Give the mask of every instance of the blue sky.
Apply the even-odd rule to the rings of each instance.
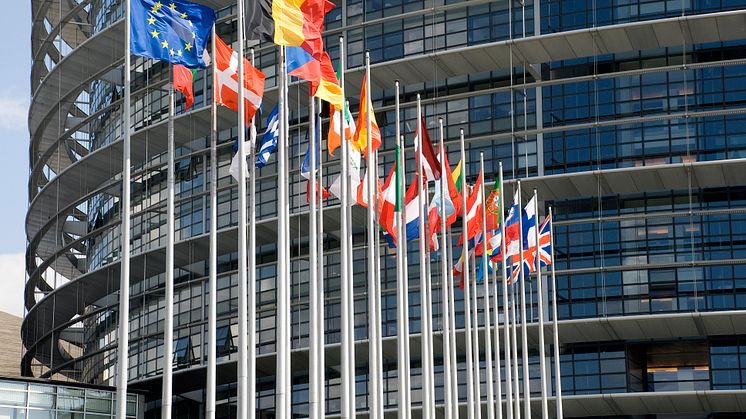
[[[4,63],[0,68],[0,139],[3,145],[3,160],[0,164],[0,196],[4,197],[0,208],[0,279],[3,291],[0,295],[0,310],[22,316],[22,290],[24,281],[23,256],[26,241],[24,227],[24,219],[27,206],[28,144],[27,112],[30,95],[30,84],[29,80],[31,59],[30,46],[31,11],[30,1],[25,0],[5,2],[4,12],[0,14],[0,37],[3,41],[1,47]]]

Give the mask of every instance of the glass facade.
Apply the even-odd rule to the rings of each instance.
[[[114,389],[86,387],[34,380],[27,381],[18,379],[0,379],[0,419],[110,419],[115,417],[114,412],[115,408],[114,404],[116,396]],[[143,401],[142,396],[128,394],[126,418],[143,418]]]
[[[741,175],[746,169],[746,38],[727,35],[735,20],[716,30],[695,30],[704,18],[742,19],[746,1],[462,1],[339,1],[326,18],[325,44],[335,66],[340,62],[338,36],[345,35],[349,78],[357,77],[367,49],[374,64],[372,97],[383,139],[378,174],[384,177],[394,160],[395,113],[393,80],[378,80],[376,74],[398,74],[402,79],[401,112],[409,181],[416,167],[410,148],[416,122],[416,94],[423,94],[423,113],[432,138],[437,139],[437,118],[443,118],[449,162],[459,162],[458,134],[464,129],[468,182],[476,180],[480,155],[484,156],[486,182],[492,183],[502,162],[509,197],[519,180],[538,189],[541,214],[554,210],[556,289],[547,279],[547,296],[556,291],[561,338],[560,361],[562,390],[580,404],[565,416],[606,416],[587,407],[600,396],[633,393],[656,400],[655,395],[724,392],[746,399],[746,331],[736,326],[746,320],[746,185]],[[121,0],[34,0],[34,17],[29,192],[27,285],[23,370],[28,375],[112,385],[116,367],[120,226],[122,106]],[[220,109],[217,172],[211,173],[207,124],[212,87],[209,69],[195,75],[195,106],[185,113],[183,98],[177,94],[176,239],[174,366],[179,382],[188,383],[174,403],[175,416],[197,419],[204,410],[203,372],[207,354],[208,262],[211,182],[217,182],[218,268],[218,360],[224,371],[235,371],[238,322],[236,230],[238,222],[238,188],[229,171],[237,131],[230,112]],[[166,175],[165,138],[168,66],[133,56],[132,87],[133,168],[129,374],[132,386],[148,393],[143,404],[147,417],[158,417],[163,354]],[[270,165],[256,171],[257,264],[258,410],[273,415],[276,300],[276,260],[277,168],[272,157]],[[290,86],[290,238],[293,360],[305,359],[310,339],[306,184],[299,172],[308,134],[305,88],[294,79]],[[331,228],[324,234],[325,342],[332,351],[341,341],[339,232]],[[364,347],[368,333],[365,228],[353,225],[355,339]],[[396,348],[396,261],[393,249],[381,248],[382,328],[385,348]],[[421,333],[421,300],[417,242],[409,243],[409,329]],[[272,45],[256,44],[256,66],[266,73],[266,97],[276,97],[278,53]],[[212,0],[218,7],[217,35],[236,46],[235,1]],[[325,407],[330,414],[339,414],[342,388],[337,365],[326,365]],[[293,369],[293,414],[308,414],[308,370]],[[383,359],[385,407],[398,407],[396,356]],[[218,387],[218,418],[235,418],[236,383],[229,379]],[[368,410],[368,363],[358,355],[355,383],[358,410]],[[422,399],[421,358],[412,354],[412,400],[418,409]],[[535,345],[529,349],[531,394],[540,396],[540,363]],[[520,45],[540,40],[548,55],[544,60],[525,62]],[[539,316],[535,277],[526,283],[531,329]],[[340,171],[339,158],[323,155],[325,183],[330,184]],[[435,350],[436,400],[443,402],[443,360]],[[465,324],[463,294],[455,290],[455,321],[461,335]],[[432,294],[435,335],[442,333],[441,293]],[[458,360],[460,401],[466,402],[466,359],[462,352]],[[440,253],[431,254],[433,287],[441,289]],[[35,406],[0,403],[0,419],[9,408],[31,416]],[[592,32],[592,54],[581,54],[580,35]],[[735,412],[708,398],[711,417]],[[327,217],[338,223],[338,200],[325,201]],[[671,19],[684,22],[685,33],[671,33]],[[347,91],[353,113],[358,111],[357,92]],[[592,340],[571,331],[585,323]],[[471,51],[481,52],[474,62],[459,62]],[[30,388],[10,395],[30,400]],[[263,115],[257,122],[260,134],[267,123]],[[633,416],[621,405],[617,417]],[[681,168],[683,179],[675,178],[671,168]],[[501,309],[502,291],[492,297]],[[614,31],[615,46],[603,31]],[[651,416],[682,412],[650,411]]]

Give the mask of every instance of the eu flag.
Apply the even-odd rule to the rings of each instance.
[[[204,56],[211,29],[216,19],[216,14],[211,8],[201,5],[181,0],[131,0],[131,39],[130,46],[133,54],[182,65],[189,68],[207,67],[208,63]]]

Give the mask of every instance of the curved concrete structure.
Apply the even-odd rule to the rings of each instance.
[[[327,16],[327,39],[347,36],[346,83],[354,111],[362,78],[362,52],[372,51],[372,95],[384,138],[379,173],[389,170],[393,147],[393,80],[401,82],[406,147],[413,137],[415,93],[422,93],[426,121],[433,130],[438,117],[444,117],[449,151],[454,151],[458,129],[466,129],[470,183],[477,177],[474,163],[484,152],[490,184],[499,161],[504,163],[507,195],[520,179],[525,193],[537,189],[542,215],[551,206],[554,211],[560,340],[566,416],[717,415],[745,410],[746,366],[737,361],[746,342],[746,211],[746,52],[746,2],[717,7],[687,4],[683,11],[666,2],[584,5],[566,0],[525,4],[478,0],[453,3],[347,2]],[[113,383],[118,312],[123,53],[122,4],[111,0],[32,0],[32,99],[29,114],[30,153],[27,265],[22,371],[27,375],[72,379],[104,385]],[[235,113],[220,107],[218,174],[208,173],[211,82],[202,70],[195,81],[196,105],[186,113],[178,101],[175,133],[177,151],[176,346],[175,408],[190,414],[203,411],[208,240],[209,181],[218,178],[219,325],[221,418],[235,409],[235,339],[237,187],[227,171],[236,134]],[[132,124],[133,202],[130,376],[132,387],[151,392],[146,401],[158,406],[162,351],[165,238],[166,67],[138,57],[134,59]],[[308,365],[307,208],[298,166],[305,150],[307,124],[305,83],[291,83],[291,249],[294,414],[304,416]],[[274,329],[276,172],[274,163],[257,172],[257,267],[259,411],[269,416],[274,410]],[[327,412],[338,415],[339,311],[339,203],[330,199],[325,206]],[[383,315],[386,418],[396,414],[396,316]],[[256,46],[258,67],[268,74],[264,111],[276,102],[275,48],[261,43]],[[383,250],[383,313],[395,313],[393,255]],[[218,10],[218,34],[233,40],[234,1],[197,0]],[[354,262],[364,254],[364,210],[353,209]],[[412,354],[419,354],[419,287],[411,287]],[[538,366],[536,310],[533,306],[527,333],[531,363]],[[356,340],[358,383],[367,381],[367,340]],[[328,184],[339,171],[339,158],[325,157]],[[356,306],[366,306],[366,287],[355,279]],[[440,323],[435,319],[435,364],[440,367]],[[358,313],[357,336],[368,336],[364,313]],[[358,395],[359,412],[367,408],[366,390]],[[364,278],[365,263],[355,263],[355,275]],[[439,288],[439,265],[433,260],[434,284]],[[532,397],[540,390],[531,369]],[[528,287],[535,304],[535,277]],[[338,50],[327,45],[336,66]],[[421,390],[412,389],[417,410]],[[457,343],[463,352],[463,325]]]

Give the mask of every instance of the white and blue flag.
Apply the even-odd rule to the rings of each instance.
[[[269,116],[267,128],[263,136],[256,160],[256,168],[262,168],[267,164],[271,155],[276,149],[279,136],[279,116],[278,107],[276,104]]]
[[[239,181],[239,173],[238,137],[233,146],[233,150],[234,154],[229,168],[229,172],[233,178],[237,181]],[[254,124],[251,124],[250,129],[250,133],[249,137],[245,142],[244,153],[244,157],[248,157],[253,147],[255,147],[256,141],[256,129]],[[248,179],[250,173],[248,164],[245,165],[246,176]]]
[[[317,132],[310,136],[306,152],[301,164],[300,171],[301,176],[306,179],[310,179],[315,176],[316,171],[319,166],[319,159],[317,143],[317,139],[320,138],[320,131],[321,121],[317,115],[315,123]],[[310,164],[310,155],[311,151],[315,154],[316,166],[311,171]]]

